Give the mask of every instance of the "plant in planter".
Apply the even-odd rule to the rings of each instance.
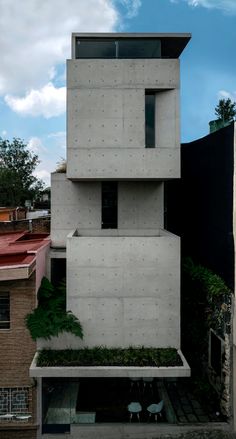
[[[55,367],[60,366],[64,367],[73,366],[123,366],[127,367],[132,366],[143,367],[147,366],[154,367],[167,367],[182,366],[183,364],[181,359],[176,349],[174,348],[150,348],[140,347],[118,348],[109,348],[101,346],[98,346],[93,348],[86,348],[75,350],[70,349],[64,350],[55,350],[45,349],[39,352],[37,363],[37,367]]]
[[[70,332],[83,339],[83,333],[81,325],[76,316],[74,316],[72,312],[66,310],[66,289],[65,282],[62,282],[56,289],[45,276],[42,280],[41,285],[38,291],[38,307],[31,313],[26,316],[26,325],[30,332],[32,339],[42,338],[49,339],[53,336],[57,336],[60,332]]]

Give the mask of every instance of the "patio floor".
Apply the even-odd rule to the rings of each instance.
[[[140,414],[140,421],[135,414],[132,419],[132,423],[155,422],[154,416],[149,417],[147,407],[151,404],[156,404],[163,399],[164,405],[162,416],[158,416],[158,423],[187,424],[206,423],[210,422],[225,421],[215,407],[205,407],[195,398],[191,389],[191,380],[187,379],[155,379],[150,382],[146,382],[142,379],[136,382],[126,378],[81,378],[83,379],[71,380],[65,379],[44,381],[45,391],[48,387],[51,393],[47,396],[44,392],[44,399],[46,404],[44,412],[44,424],[68,424],[85,422],[108,423],[125,423],[130,422],[130,416],[127,407],[132,402],[139,402],[143,408]]]

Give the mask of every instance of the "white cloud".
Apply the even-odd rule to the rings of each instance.
[[[39,90],[32,89],[30,92],[26,93],[25,97],[17,97],[9,95],[5,95],[5,101],[10,108],[17,113],[24,116],[42,116],[48,119],[54,116],[59,116],[65,112],[66,104],[66,88],[64,87],[57,88],[50,82]]]
[[[11,0],[0,0],[0,25],[1,29],[0,38],[1,55],[0,74],[0,95],[5,96],[5,101],[12,110],[22,115],[41,116],[48,118],[62,114],[65,110],[65,87],[56,88],[51,81],[63,78],[57,78],[57,66],[65,62],[65,59],[70,57],[71,33],[76,31],[81,32],[112,32],[122,24],[122,17],[116,6],[121,5],[126,9],[126,18],[131,18],[137,15],[142,0],[69,0],[24,0],[24,7],[21,1]]]
[[[48,151],[47,150],[45,146],[44,146],[40,138],[36,137],[31,137],[28,143],[28,146],[29,150],[37,154]]]
[[[119,2],[127,8],[127,18],[131,18],[135,17],[138,13],[138,11],[141,6],[141,0],[118,0]]]
[[[236,102],[236,91],[230,92],[229,92],[225,90],[220,90],[218,93],[218,99],[228,99],[228,98],[232,100],[230,101]]]
[[[71,32],[111,32],[118,28],[123,18],[118,11],[118,5],[123,5],[127,13],[126,17],[131,18],[136,15],[141,4],[141,0],[32,0],[24,0],[23,5],[21,1],[11,0],[0,0],[0,26],[1,30],[0,37],[1,56],[0,75],[0,94],[22,94],[28,90],[42,88],[44,84],[53,79],[56,73],[55,66],[65,62],[65,59],[70,57]]]
[[[60,148],[64,150],[66,149],[66,132],[64,131],[57,131],[59,132],[51,133],[46,137],[55,141],[56,145]]]
[[[113,0],[40,0],[24,0],[23,5],[21,1],[11,0],[0,0],[0,26],[1,30],[0,37],[1,56],[0,75],[0,94],[22,94],[28,90],[42,88],[47,82],[51,80],[55,72],[55,66],[64,62],[70,55],[71,32],[106,32],[113,31],[118,25],[120,18]],[[135,8],[135,2],[128,2],[127,7],[131,7]]]
[[[2,130],[1,135],[1,137],[6,137],[7,135],[7,131],[6,130]]]
[[[44,181],[46,187],[50,186],[51,175],[50,172],[45,169],[40,169],[42,170],[37,170],[34,172],[34,176],[41,180],[43,180],[43,183]]]
[[[186,2],[191,6],[195,7],[200,6],[211,9],[213,8],[222,10],[227,13],[236,14],[236,0],[182,0]],[[173,3],[177,3],[177,0],[169,0]]]

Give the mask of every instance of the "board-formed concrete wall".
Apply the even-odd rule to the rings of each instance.
[[[72,182],[66,178],[66,174],[60,173],[52,174],[52,225],[51,238],[53,247],[66,247],[66,238],[68,234],[78,228],[82,234],[89,235],[102,233],[101,226],[101,182]],[[137,229],[155,230],[163,227],[163,183],[155,182],[147,182],[118,182],[118,228],[134,230]]]
[[[72,311],[81,321],[84,332],[84,346],[90,346],[101,345],[126,347],[132,345],[136,346],[140,345],[162,347],[180,347],[180,258],[179,238],[174,235],[168,234],[161,236],[143,237],[145,236],[105,237],[76,237],[71,234],[67,241],[67,309]]]

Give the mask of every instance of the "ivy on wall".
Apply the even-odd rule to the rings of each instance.
[[[182,340],[183,350],[188,353],[188,358],[192,371],[193,384],[195,382],[195,396],[201,398],[203,404],[206,403],[207,410],[211,406],[222,413],[225,417],[230,417],[230,384],[229,379],[231,371],[230,366],[230,360],[229,341],[231,336],[232,318],[232,304],[233,296],[232,292],[221,277],[217,275],[207,268],[193,262],[191,258],[186,258],[183,260],[182,287]],[[225,351],[222,357],[222,376],[219,376],[213,368],[209,366],[208,360],[209,348],[209,332],[212,328],[216,334],[224,340],[225,347]],[[214,387],[211,386],[214,380]]]
[[[184,260],[183,267],[184,273],[189,277],[193,284],[201,289],[199,296],[201,302],[201,295],[204,305],[205,320],[208,327],[216,330],[218,334],[224,338],[225,333],[229,334],[231,331],[231,311],[232,291],[227,286],[222,278],[207,268],[200,265],[194,264],[191,258],[187,258]]]
[[[56,288],[52,285],[48,279],[44,277],[42,280],[41,285],[38,291],[38,307],[31,313],[26,316],[26,325],[30,333],[33,340],[40,338],[49,339],[53,336],[56,336],[60,333],[65,332],[69,332],[83,339],[83,333],[81,325],[76,316],[71,312],[66,310],[66,289],[65,282],[63,282]]]

